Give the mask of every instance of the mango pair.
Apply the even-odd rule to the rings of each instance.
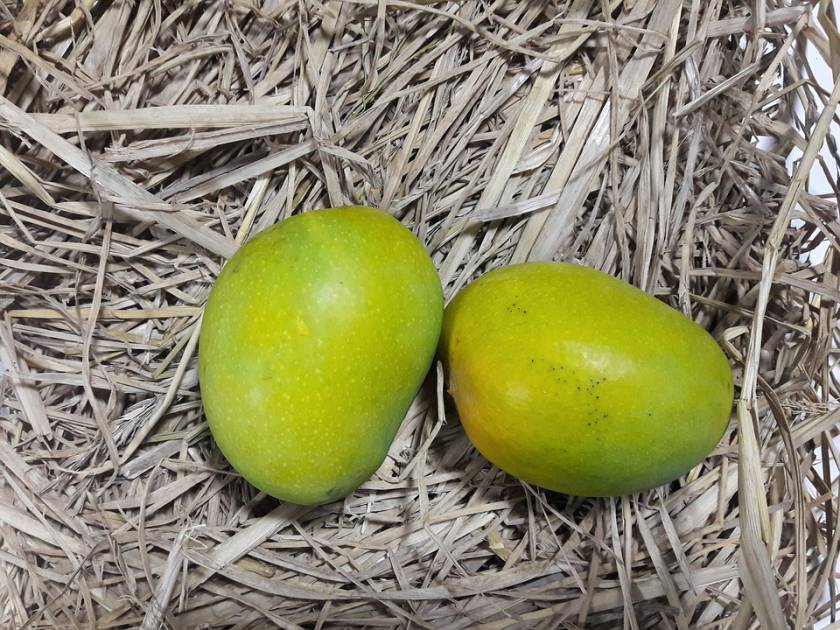
[[[732,397],[730,365],[710,335],[678,312],[632,286],[597,271],[570,264],[537,263],[511,266],[490,272],[459,293],[444,312],[441,285],[435,267],[419,241],[394,218],[371,208],[353,207],[309,212],[289,219],[255,236],[230,259],[215,283],[204,314],[199,347],[199,374],[202,397],[210,429],[221,451],[246,480],[272,496],[297,504],[321,504],[349,495],[378,469],[439,348],[464,430],[481,453],[498,466],[525,481],[565,493],[588,496],[618,495],[667,483],[695,465],[716,445],[727,425]]]

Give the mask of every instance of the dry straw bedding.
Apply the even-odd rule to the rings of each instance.
[[[838,461],[837,303],[840,238],[836,196],[808,193],[808,173],[835,168],[838,88],[818,87],[803,52],[806,40],[839,72],[840,42],[829,2],[709,0],[326,0],[186,0],[5,0],[0,6],[0,215],[0,359],[7,369],[0,391],[0,626],[19,628],[343,628],[352,627],[473,628],[801,628],[833,614],[840,492],[829,467]],[[226,258],[247,238],[295,212],[360,202],[387,209],[418,235],[434,257],[449,296],[486,269],[526,259],[573,259],[628,280],[682,310],[717,335],[732,362],[739,395],[730,428],[711,458],[669,487],[608,501],[570,498],[527,487],[497,470],[471,448],[446,397],[439,367],[414,403],[382,468],[346,501],[306,510],[262,496],[231,471],[210,440],[196,382],[196,334],[207,293]],[[802,154],[791,177],[784,160],[795,149]]]

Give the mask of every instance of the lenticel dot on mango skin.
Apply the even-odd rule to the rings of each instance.
[[[216,443],[235,469],[254,486],[279,499],[302,504],[328,503],[352,492],[378,468],[433,359],[442,323],[443,301],[440,281],[431,260],[416,237],[391,216],[370,208],[350,207],[314,211],[293,217],[255,236],[232,257],[215,283],[205,310],[199,342],[199,379],[206,416]]]
[[[616,496],[668,483],[698,463],[716,446],[728,424],[733,396],[732,374],[723,352],[708,333],[674,309],[630,285],[605,274],[578,265],[555,263],[529,263],[493,270],[462,290],[446,309],[441,347],[451,392],[465,430],[477,449],[500,468],[526,481],[555,491],[584,496]]]

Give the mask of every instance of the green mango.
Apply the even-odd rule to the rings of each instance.
[[[491,271],[460,292],[446,308],[441,346],[451,392],[467,435],[482,454],[505,471],[525,481],[557,492],[585,496],[615,496],[651,488],[670,482],[697,464],[715,447],[727,427],[734,395],[729,363],[712,336],[682,314],[631,285],[603,273],[577,265],[554,263],[525,263]]]
[[[443,318],[442,288],[435,268],[419,240],[394,218],[371,208],[351,207],[313,211],[292,217],[254,237],[231,258],[214,284],[204,314],[199,343],[199,380],[205,412],[214,439],[232,466],[257,488],[277,498],[299,504],[320,504],[344,497],[368,479],[382,463],[393,438],[434,357]]]

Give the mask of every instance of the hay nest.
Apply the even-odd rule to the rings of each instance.
[[[807,177],[815,169],[836,178],[832,117],[840,91],[818,86],[803,51],[807,41],[839,72],[840,44],[829,2],[600,0],[528,1],[341,0],[313,1],[5,0],[0,6],[0,164],[0,252],[0,358],[5,367],[0,408],[0,626],[21,628],[343,628],[347,627],[486,628],[802,627],[833,616],[840,494],[830,468],[838,461],[837,305],[840,241],[835,197],[808,192]],[[609,501],[569,498],[526,487],[489,464],[471,448],[444,394],[439,369],[414,403],[379,473],[346,501],[306,510],[261,495],[231,471],[210,440],[197,387],[195,350],[201,310],[219,268],[241,242],[294,212],[358,202],[387,209],[425,241],[450,295],[486,269],[525,259],[572,259],[628,280],[682,310],[715,334],[731,359],[739,393],[730,428],[711,458],[669,487]],[[797,156],[791,176],[785,158]]]

